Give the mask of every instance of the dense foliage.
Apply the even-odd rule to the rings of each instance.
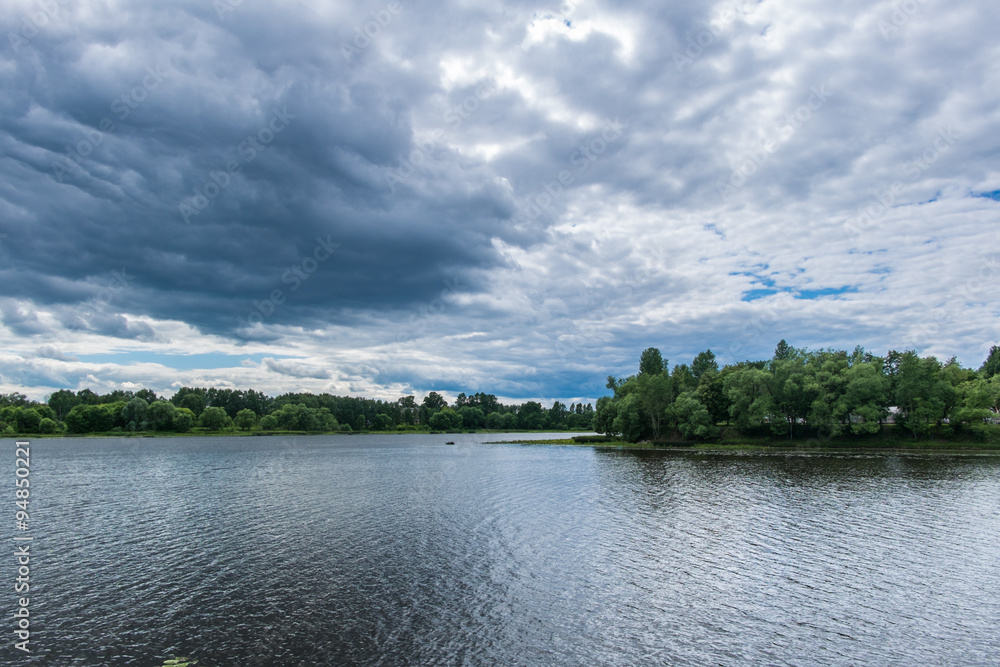
[[[614,395],[598,399],[595,430],[634,442],[677,436],[686,440],[718,438],[722,426],[732,426],[741,435],[799,438],[824,437],[856,437],[878,434],[892,422],[915,438],[926,436],[947,437],[960,432],[983,434],[1000,416],[1000,348],[994,346],[980,370],[963,369],[954,358],[944,363],[933,357],[920,357],[915,351],[891,351],[884,357],[875,356],[858,347],[853,351],[795,349],[782,340],[769,361],[746,361],[720,369],[710,349],[700,354],[689,364],[676,365],[670,372],[658,349],[650,348],[642,353],[637,374],[624,379],[609,376],[607,386]]]
[[[520,405],[503,405],[492,393],[460,394],[452,406],[438,392],[430,392],[419,405],[412,395],[394,401],[305,393],[292,393],[271,397],[254,390],[182,387],[168,401],[145,389],[133,392],[120,389],[101,396],[89,389],[74,392],[63,389],[52,394],[45,403],[36,403],[17,393],[0,396],[0,433],[77,434],[115,432],[268,431],[301,431],[314,432],[386,430],[469,430],[485,428],[501,430],[592,429],[593,405],[581,403],[568,406],[556,400],[550,409],[533,400]]]
[[[641,353],[638,373],[626,378],[608,377],[607,387],[613,394],[599,399],[596,407],[582,403],[567,406],[557,400],[549,409],[534,401],[506,406],[490,393],[459,394],[452,406],[438,392],[430,392],[419,405],[412,395],[394,401],[305,393],[288,393],[273,398],[255,390],[183,387],[167,400],[146,389],[135,391],[116,390],[102,396],[89,389],[55,391],[44,404],[30,401],[22,393],[0,394],[0,434],[28,434],[132,432],[305,431],[469,430],[486,428],[500,430],[591,429],[633,442],[645,440],[706,440],[720,437],[726,428],[741,435],[781,438],[855,438],[880,434],[888,423],[914,437],[987,436],[1000,420],[1000,347],[994,346],[979,370],[962,368],[954,358],[944,362],[906,350],[879,357],[858,348],[853,351],[796,349],[781,340],[770,360],[740,362],[720,369],[711,350],[700,353],[688,364],[669,365],[658,349],[650,347]]]

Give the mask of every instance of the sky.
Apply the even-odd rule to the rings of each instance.
[[[605,376],[634,373],[643,348],[658,347],[673,366],[710,347],[722,364],[770,357],[778,340],[809,349],[912,349],[977,368],[1000,338],[1000,254],[996,243],[1000,206],[1000,7],[994,0],[664,2],[416,0],[352,2],[240,0],[118,1],[0,0],[0,392],[20,391],[39,401],[57,389],[150,389],[167,396],[182,386],[254,388],[272,395],[296,390],[381,398],[484,391],[511,401],[591,400],[605,394]]]

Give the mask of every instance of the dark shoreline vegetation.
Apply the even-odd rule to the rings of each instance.
[[[581,403],[564,404],[556,400],[550,409],[534,401],[511,405],[501,404],[494,394],[459,394],[452,406],[438,392],[430,392],[419,405],[412,395],[394,401],[305,393],[288,393],[273,398],[255,390],[183,387],[167,400],[147,389],[132,391],[116,390],[102,396],[87,388],[77,392],[63,389],[51,394],[44,403],[29,401],[22,393],[0,394],[0,433],[4,436],[132,436],[139,437],[193,435],[270,435],[390,432],[397,433],[551,431],[592,431],[594,405]]]
[[[657,348],[647,348],[641,355],[638,373],[625,378],[609,376],[606,387],[613,393],[592,404],[555,402],[549,409],[534,401],[512,405],[501,404],[494,394],[459,394],[452,406],[438,392],[430,392],[419,405],[412,395],[393,401],[293,392],[272,398],[256,390],[181,387],[168,401],[147,389],[99,394],[89,389],[56,391],[42,404],[17,393],[0,396],[0,434],[7,436],[63,436],[292,435],[346,433],[425,433],[555,431],[597,431],[602,436],[581,436],[568,440],[530,440],[531,444],[578,444],[640,448],[705,448],[920,449],[1000,449],[1000,347],[994,346],[980,369],[962,368],[954,358],[944,362],[909,351],[891,351],[883,358],[857,348],[853,351],[796,349],[781,340],[770,360],[741,362],[719,368],[711,349],[701,353],[689,364],[676,364],[671,370]]]
[[[914,441],[907,433],[901,437],[881,434],[868,439],[798,439],[792,440],[768,438],[746,438],[720,439],[712,441],[648,441],[630,442],[615,436],[574,436],[570,438],[505,440],[489,441],[483,444],[553,445],[666,452],[687,453],[696,452],[715,453],[752,451],[782,453],[866,453],[936,453],[951,454],[974,453],[1000,453],[1000,443],[965,439],[942,440],[928,439]],[[887,430],[893,427],[887,424]]]

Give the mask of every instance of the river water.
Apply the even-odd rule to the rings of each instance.
[[[200,667],[239,665],[982,665],[1000,662],[1000,455],[698,454],[481,443],[514,435],[437,435],[38,440],[31,444],[31,655],[14,650],[13,622],[8,619],[1,664],[157,667],[173,654],[198,657]],[[0,562],[7,619],[15,608],[15,564],[10,556]]]

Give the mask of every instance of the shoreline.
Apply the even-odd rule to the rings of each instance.
[[[923,453],[946,454],[1000,454],[1000,443],[957,442],[938,440],[884,443],[820,443],[816,440],[719,442],[698,443],[690,442],[645,442],[632,443],[596,435],[590,430],[572,438],[526,438],[506,440],[486,441],[477,444],[489,445],[502,444],[584,447],[599,449],[628,450],[667,453],[739,453],[776,454],[805,453],[886,454]],[[289,437],[385,435],[432,435],[517,434],[574,433],[566,430],[516,431],[482,430],[471,431],[364,431],[344,432],[270,431],[154,432],[112,432],[73,434],[8,434],[9,439],[35,440],[52,439],[143,439],[201,437]]]
[[[644,442],[632,443],[616,441],[596,442],[580,442],[569,439],[491,441],[482,444],[507,444],[588,447],[599,449],[630,450],[669,453],[773,453],[777,454],[802,453],[890,454],[913,453],[958,454],[989,454],[1000,455],[1000,444],[938,441],[917,442],[906,444],[861,444],[855,443],[833,444],[818,444],[802,441],[792,444],[770,444],[749,442],[735,443],[719,443],[677,444]]]
[[[150,438],[207,437],[263,437],[286,436],[341,436],[376,435],[459,435],[479,434],[572,433],[578,432],[564,429],[531,431],[482,429],[471,431],[390,430],[384,431],[280,431],[211,431],[199,432],[193,431],[183,432],[165,431],[65,433],[36,434],[26,433],[3,434],[5,439],[95,439]],[[578,431],[582,435],[589,435],[594,431]]]

